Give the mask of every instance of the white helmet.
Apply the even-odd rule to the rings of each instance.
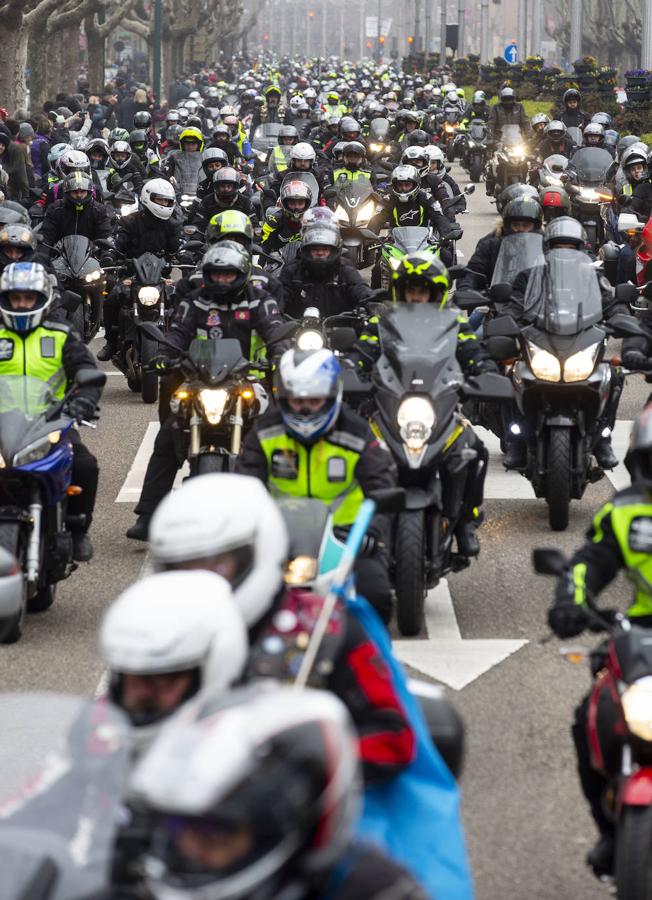
[[[234,597],[248,627],[253,627],[269,610],[283,582],[283,568],[287,559],[288,537],[281,513],[261,482],[256,478],[225,473],[205,475],[188,480],[181,488],[168,494],[158,507],[150,522],[149,539],[155,568],[171,567],[197,559],[197,567],[210,567],[209,558],[237,550],[241,565],[233,583]]]
[[[458,105],[460,100],[459,96],[455,90],[451,90],[446,93],[445,97],[445,101],[451,104]]]
[[[437,169],[442,169],[445,165],[445,158],[442,149],[436,145],[427,145],[424,149],[424,151],[429,160],[430,165],[437,162]]]
[[[201,570],[158,573],[144,578],[125,590],[108,609],[100,625],[99,644],[101,657],[111,673],[110,694],[116,704],[121,705],[121,678],[127,674],[145,676],[166,675],[182,672],[193,672],[192,688],[183,697],[182,703],[201,689],[208,688],[220,692],[239,679],[245,666],[248,652],[248,642],[244,620],[234,601],[229,583],[215,573]],[[132,724],[142,726],[151,725],[175,711],[178,707],[169,711],[132,715]]]
[[[300,142],[291,147],[289,158],[291,162],[297,160],[309,160],[312,164],[316,159],[316,153],[314,148],[307,142]]]
[[[176,197],[174,189],[168,181],[162,178],[156,178],[148,181],[144,184],[141,193],[141,203],[147,209],[156,217],[163,220],[167,220],[172,216]]]

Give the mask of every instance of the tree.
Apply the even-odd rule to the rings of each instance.
[[[594,56],[602,63],[625,68],[638,65],[642,35],[642,12],[640,0],[619,0],[618,4],[610,0],[584,0],[582,35],[583,53]],[[548,0],[548,8],[552,15],[546,18],[549,24],[548,33],[563,46],[567,56],[570,44],[569,5],[568,0]],[[605,35],[610,37],[605,42]]]

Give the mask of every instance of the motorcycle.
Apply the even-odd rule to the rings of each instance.
[[[368,148],[367,158],[368,162],[372,167],[386,159],[390,156],[392,149],[389,134],[391,126],[390,122],[387,118],[379,117],[371,121],[367,138]]]
[[[278,146],[278,138],[282,123],[267,123],[257,126],[251,139],[251,145],[254,162],[254,172],[257,177],[267,171],[267,166],[268,158],[273,147]]]
[[[606,241],[608,211],[614,199],[611,188],[606,184],[607,173],[613,162],[611,155],[608,151],[597,147],[584,147],[576,151],[569,162],[568,173],[571,177],[565,186],[572,202],[572,215],[582,223],[587,235],[587,247],[595,254]]]
[[[397,619],[399,631],[406,636],[415,636],[422,628],[425,596],[447,572],[460,570],[468,566],[469,560],[452,551],[453,536],[461,514],[463,498],[459,489],[444,495],[445,471],[460,472],[476,457],[476,450],[455,443],[464,433],[464,424],[457,405],[462,398],[507,399],[513,395],[508,379],[488,374],[465,380],[456,358],[459,312],[455,309],[435,309],[428,305],[397,304],[378,322],[381,354],[371,374],[375,393],[374,429],[387,445],[397,467],[399,484],[406,492],[405,510],[396,519],[393,554],[394,585],[397,599]]]
[[[197,200],[197,189],[199,181],[203,174],[201,153],[185,153],[181,151],[172,157],[172,174],[170,179],[174,186],[179,205],[184,212],[188,211]]]
[[[378,235],[368,229],[369,223],[377,211],[378,206],[374,190],[369,181],[365,180],[346,181],[331,188],[326,196],[332,194],[335,204],[335,215],[339,223],[344,251],[355,265],[358,270],[371,264],[371,243],[378,240]]]
[[[503,189],[512,184],[521,183],[526,184],[529,168],[527,149],[523,142],[523,138],[518,125],[506,125],[502,127],[500,144],[494,155],[491,163],[496,174],[496,182],[495,195],[498,196]]]
[[[544,498],[548,505],[549,525],[554,530],[564,530],[568,524],[570,501],[582,497],[587,485],[603,477],[603,469],[591,467],[592,448],[603,435],[597,432],[611,390],[611,364],[605,358],[607,336],[621,337],[641,333],[640,325],[630,316],[613,316],[609,324],[604,323],[599,283],[591,260],[571,250],[557,249],[547,253],[545,264],[532,270],[523,303],[523,316],[530,324],[521,326],[509,315],[492,320],[486,327],[488,352],[497,360],[509,360],[506,370],[511,376],[521,420],[508,424],[512,433],[519,436],[524,428],[527,441],[527,464],[522,473],[531,483],[536,496]],[[510,298],[511,290],[507,285],[496,285],[492,291],[492,298],[499,303]]]
[[[480,183],[486,165],[488,152],[487,147],[487,123],[480,119],[471,121],[469,130],[458,137],[458,141],[460,145],[460,156],[463,166],[469,173],[471,183]]]
[[[428,253],[434,256],[438,255],[440,249],[430,228],[420,226],[394,227],[390,232],[387,240],[381,246],[378,258],[372,270],[371,281],[371,287],[375,289],[380,288],[387,290],[390,284],[392,274],[399,266],[403,259],[415,253]]]
[[[80,296],[82,302],[71,315],[70,320],[86,344],[96,336],[101,322],[103,297],[106,291],[106,281],[103,269],[95,256],[94,246],[87,238],[80,235],[68,235],[55,244],[52,264],[61,287]]]
[[[0,580],[0,614],[5,622],[3,642],[12,643],[21,638],[26,611],[39,612],[47,610],[54,602],[57,583],[71,574],[76,567],[72,557],[72,539],[69,528],[73,523],[66,513],[68,495],[79,491],[71,483],[72,448],[66,436],[74,421],[65,411],[66,404],[79,387],[102,387],[107,379],[105,373],[95,369],[78,371],[76,382],[61,400],[55,397],[49,384],[30,376],[0,376],[0,546],[15,559],[17,565],[12,568],[4,558]]]
[[[0,754],[0,866],[2,870],[2,897],[6,900],[62,900],[107,896],[110,890],[110,874],[114,864],[117,832],[124,815],[123,798],[129,771],[129,723],[117,707],[102,700],[94,701],[51,692],[3,694],[0,700],[0,726],[3,734],[16,736],[14,740],[4,742]],[[84,837],[84,850],[78,845],[81,833]]]
[[[588,597],[591,630],[609,631],[608,641],[592,651],[579,647],[570,647],[563,653],[570,662],[589,661],[594,679],[587,709],[591,765],[610,780],[603,794],[603,808],[613,821],[615,832],[615,858],[614,879],[617,896],[623,900],[646,900],[650,895],[651,859],[649,849],[649,836],[652,826],[652,646],[649,631],[616,611],[598,612]],[[552,548],[538,548],[533,551],[534,570],[540,574],[559,577],[568,573],[569,564],[560,551]]]
[[[140,393],[144,404],[156,403],[158,396],[158,378],[155,372],[148,370],[149,363],[159,354],[160,348],[147,337],[138,326],[143,322],[152,322],[164,328],[168,325],[173,312],[171,287],[162,276],[167,263],[165,259],[148,252],[129,262],[134,274],[122,282],[129,290],[129,305],[123,305],[120,311],[118,349],[111,362],[126,376],[129,389],[135,393]]]
[[[538,171],[538,185],[540,189],[551,188],[564,188],[568,179],[565,177],[569,164],[569,160],[564,156],[560,154],[554,154],[545,159]]]
[[[139,328],[150,342],[170,347],[179,356],[179,363],[167,370],[181,372],[185,380],[172,396],[170,407],[178,422],[175,441],[179,462],[189,461],[190,477],[213,472],[232,471],[240,451],[244,431],[258,413],[259,405],[255,388],[256,379],[248,374],[252,364],[243,357],[239,341],[232,339],[208,340],[194,339],[186,353],[168,341],[164,333],[151,322],[140,322]],[[257,369],[267,368],[267,362],[258,361],[252,366]]]
[[[139,196],[135,189],[132,181],[128,177],[113,184],[113,193],[106,193],[104,200],[108,214],[115,226],[117,224],[117,220],[125,218],[137,212],[140,207],[140,203]]]
[[[440,120],[439,145],[444,152],[449,163],[454,162],[455,156],[455,140],[460,132],[461,124],[460,120],[461,112],[454,110],[448,110]]]

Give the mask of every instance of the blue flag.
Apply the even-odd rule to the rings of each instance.
[[[408,689],[405,673],[393,654],[389,635],[375,612],[363,597],[345,601],[378,649],[391,674],[395,688],[416,738],[416,752],[414,761],[397,776],[382,784],[368,786],[365,791],[362,817],[358,829],[359,836],[383,848],[415,876],[433,900],[473,900],[473,887],[460,814],[459,793],[455,780],[432,742],[419,704]]]

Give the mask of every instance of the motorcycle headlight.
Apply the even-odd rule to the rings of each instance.
[[[357,224],[363,226],[367,225],[375,212],[376,207],[373,200],[369,200],[358,212],[357,220]]]
[[[382,144],[377,143],[373,143],[369,145],[369,148],[372,153],[378,153],[384,150],[384,145]]]
[[[146,286],[140,288],[138,292],[138,299],[141,304],[145,306],[153,306],[159,302],[159,292],[157,288],[153,286]]]
[[[98,269],[91,272],[85,275],[84,279],[87,283],[98,281],[101,277],[102,271]]]
[[[518,160],[521,160],[525,158],[525,148],[521,145],[511,147],[507,150],[511,158]]]
[[[468,146],[469,148],[473,148],[477,145],[476,144],[473,140],[469,139],[468,140]]]
[[[596,343],[574,354],[565,361],[563,376],[565,382],[575,382],[582,381],[588,378],[593,371],[600,345],[600,343]]]
[[[621,701],[624,717],[628,727],[632,734],[646,741],[652,741],[652,678],[643,678],[626,689],[622,696]]]
[[[395,257],[389,257],[388,262],[390,266],[393,270],[397,270],[400,265],[402,261],[402,259]]]
[[[295,586],[305,584],[315,579],[317,575],[317,559],[305,556],[299,556],[287,562],[284,574],[284,579],[286,584]]]
[[[61,435],[61,431],[55,431],[48,434],[45,438],[41,438],[16,453],[13,458],[13,466],[24,466],[38,461],[44,458],[49,454],[53,447],[60,439]]]
[[[319,331],[311,329],[306,329],[298,335],[296,343],[297,348],[305,351],[318,350],[323,348],[325,343],[323,335]]]
[[[420,451],[430,436],[435,420],[435,413],[431,402],[428,398],[412,396],[404,399],[399,406],[397,417],[401,436],[409,451]]]
[[[590,203],[594,203],[598,202],[600,198],[598,192],[591,188],[582,188],[579,192],[579,199],[584,202]]]
[[[335,212],[336,219],[341,223],[348,224],[349,222],[349,216],[346,210],[342,207],[338,206]]]
[[[446,123],[444,126],[444,130],[449,133],[451,133],[455,130],[453,125]]]
[[[529,342],[528,347],[530,359],[530,366],[535,377],[545,381],[556,382],[561,381],[561,366],[559,361],[554,355],[543,349]]]
[[[222,417],[229,393],[226,389],[203,389],[199,391],[199,399],[207,419],[210,424],[215,425],[219,423]]]

